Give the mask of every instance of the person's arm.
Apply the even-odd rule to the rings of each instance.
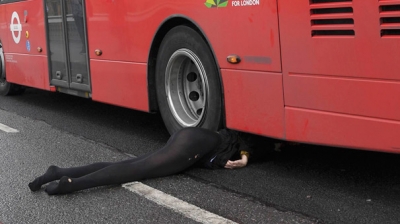
[[[243,150],[242,150],[240,154],[241,154],[241,159],[232,161],[230,160],[228,160],[225,166],[225,168],[230,169],[241,168],[246,166],[248,162],[249,157],[249,153],[247,151]]]

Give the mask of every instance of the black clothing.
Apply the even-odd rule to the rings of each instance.
[[[233,160],[240,159],[240,151],[246,151],[251,154],[252,152],[250,141],[246,141],[248,137],[236,131],[223,129],[218,132],[222,139],[220,145],[210,152],[203,157],[198,163],[198,165],[213,169],[224,168],[228,160]]]
[[[102,162],[80,167],[68,168],[60,168],[56,166],[50,166],[45,174],[36,179],[28,185],[32,191],[36,191],[40,189],[42,185],[55,180],[61,180],[58,182],[53,182],[48,185],[45,190],[49,195],[58,194],[64,194],[99,186],[120,184],[150,178],[160,177],[178,173],[188,168],[196,163],[203,165],[209,168],[221,168],[225,166],[227,160],[240,153],[240,150],[247,149],[245,144],[236,131],[222,130],[219,133],[200,128],[184,128],[172,135],[164,147],[154,152],[135,158],[113,163]]]
[[[45,189],[48,194],[63,194],[99,186],[119,184],[150,178],[160,177],[175,174],[184,170],[191,166],[207,153],[217,147],[221,143],[221,138],[219,134],[209,130],[198,128],[184,128],[172,135],[164,147],[154,152],[136,158],[114,163],[97,163],[82,167],[68,168],[61,168],[51,165],[45,174],[37,178],[28,185],[33,192],[39,190],[43,184],[60,179],[59,183],[55,182],[50,183]]]

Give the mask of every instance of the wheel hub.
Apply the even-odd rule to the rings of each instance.
[[[165,87],[169,108],[177,122],[184,127],[189,127],[198,126],[201,122],[205,114],[207,102],[208,90],[208,84],[205,70],[203,65],[195,53],[188,49],[180,49],[175,51],[168,62],[165,75]]]

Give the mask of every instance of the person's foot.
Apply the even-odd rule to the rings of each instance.
[[[38,177],[33,181],[28,184],[29,187],[31,191],[36,191],[40,190],[42,185],[49,182],[57,179],[57,173],[58,167],[53,165],[47,169],[46,173],[39,177]]]
[[[66,194],[69,193],[73,192],[72,187],[72,179],[66,176],[63,176],[57,184],[57,182],[53,182],[46,186],[45,191],[48,195]]]

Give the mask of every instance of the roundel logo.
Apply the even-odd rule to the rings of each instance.
[[[14,42],[18,44],[20,42],[22,30],[22,27],[18,13],[14,11],[11,18],[10,30],[13,37]]]

